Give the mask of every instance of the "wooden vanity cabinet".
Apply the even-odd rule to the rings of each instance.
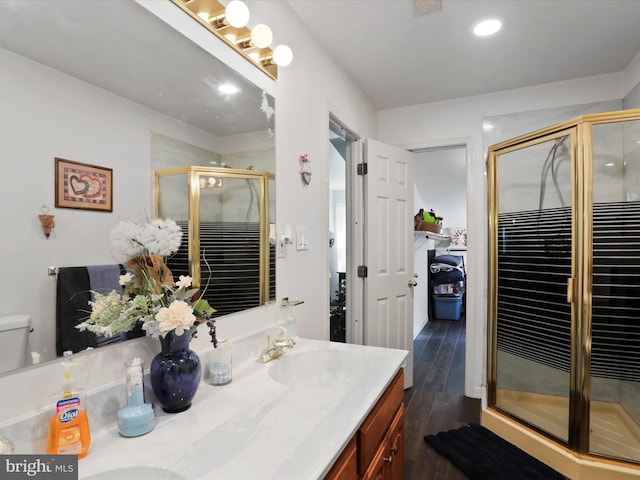
[[[346,448],[343,451],[338,459],[334,464],[331,469],[325,477],[325,480],[358,480],[357,461],[357,440],[355,435],[350,441]]]
[[[398,373],[369,414],[325,478],[325,480],[403,480],[404,423],[404,406],[402,402],[404,393],[404,383],[403,368]]]

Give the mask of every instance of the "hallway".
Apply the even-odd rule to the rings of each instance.
[[[463,480],[467,477],[443,457],[434,451],[423,439],[425,435],[456,428],[472,422],[480,423],[481,400],[464,397],[465,318],[463,314],[459,321],[441,320],[430,320],[414,341],[414,386],[405,391],[404,400],[406,409],[405,422],[404,480]]]

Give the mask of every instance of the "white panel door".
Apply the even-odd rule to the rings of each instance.
[[[369,345],[409,350],[405,368],[405,389],[413,385],[413,289],[415,285],[413,267],[413,157],[411,152],[368,139],[365,142],[365,160],[367,164],[367,173],[365,177],[365,264],[367,268],[364,297],[364,344]]]

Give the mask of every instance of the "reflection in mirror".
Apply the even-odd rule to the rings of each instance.
[[[113,264],[123,261],[112,250],[107,233],[121,220],[145,221],[153,215],[153,171],[187,165],[203,165],[190,158],[200,149],[208,152],[204,166],[211,167],[213,162],[274,173],[274,117],[265,114],[274,108],[274,99],[134,1],[94,0],[87,2],[5,0],[0,3],[0,99],[4,113],[0,119],[3,154],[12,161],[0,182],[0,201],[14,206],[5,218],[15,232],[8,241],[1,260],[10,274],[0,281],[0,289],[8,295],[0,308],[0,315],[27,314],[33,323],[23,364],[30,363],[32,350],[44,361],[55,359],[55,304],[56,276],[47,277],[47,268]],[[114,169],[114,209],[112,213],[52,208],[57,227],[45,240],[37,215],[43,204],[53,204],[53,164],[55,156]],[[222,84],[235,84],[238,94],[221,93],[217,88]],[[31,175],[27,183],[12,181],[27,169]],[[176,144],[191,145],[190,149],[173,150]],[[19,290],[15,285],[28,285],[33,288]],[[270,207],[275,198],[270,195]]]
[[[193,285],[201,288],[202,295],[216,310],[216,315],[224,315],[261,305],[275,298],[275,242],[269,242],[269,180],[274,178],[272,174],[253,169],[198,167],[184,167],[156,171],[156,216],[174,218],[185,232],[179,251],[166,261],[174,276],[189,275],[193,278]]]

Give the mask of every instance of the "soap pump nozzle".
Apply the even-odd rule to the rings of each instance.
[[[73,351],[65,351],[63,354],[64,360],[62,364],[64,370],[62,386],[63,390],[63,398],[69,398],[73,396],[73,382],[71,372],[71,367],[79,367],[80,363],[73,361]]]
[[[144,361],[136,356],[135,358],[125,363],[128,400],[129,406],[138,406],[144,403],[143,367]]]

